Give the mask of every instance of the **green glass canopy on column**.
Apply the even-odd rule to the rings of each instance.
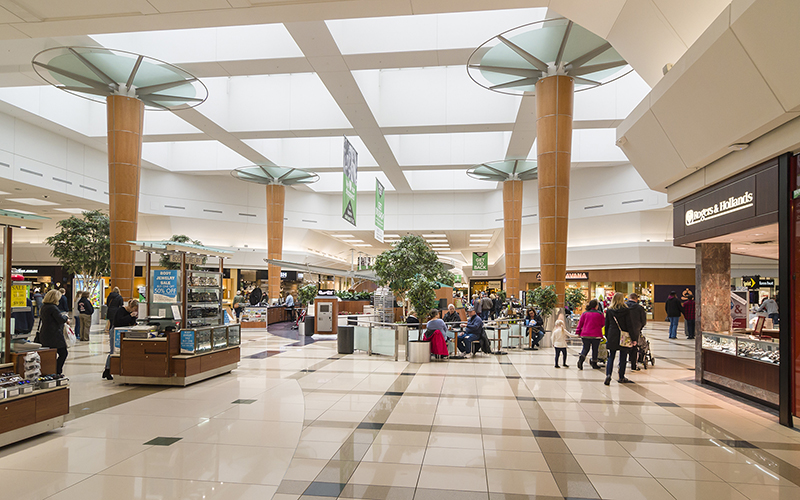
[[[118,287],[123,298],[137,297],[133,290],[134,268],[134,254],[127,242],[137,238],[138,207],[144,108],[171,111],[196,106],[204,102],[208,94],[206,87],[193,75],[173,65],[143,55],[100,47],[56,47],[39,52],[32,60],[33,68],[38,75],[56,88],[96,102],[105,102],[107,107],[109,209],[111,252],[111,285]]]
[[[266,185],[267,219],[267,252],[269,260],[278,261],[282,260],[282,245],[285,199],[285,185],[308,184],[316,182],[320,177],[315,173],[294,168],[271,165],[254,165],[235,169],[230,173],[236,178],[248,182]],[[280,266],[268,263],[269,299],[280,299]]]

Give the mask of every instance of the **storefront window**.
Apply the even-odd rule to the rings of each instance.
[[[6,312],[5,308],[6,300],[5,294],[6,286],[6,280],[11,278],[5,276],[6,263],[5,248],[5,227],[0,227],[0,362],[7,363],[5,350],[6,340],[5,323],[6,325]]]

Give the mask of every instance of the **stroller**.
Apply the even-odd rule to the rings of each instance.
[[[598,352],[598,365],[603,366],[605,365],[608,359],[607,338],[603,336],[599,345]]]
[[[644,334],[640,334],[638,343],[637,348],[637,359],[638,363],[642,364],[645,370],[647,367],[648,362],[653,367],[655,363],[655,359],[652,354],[649,341]]]

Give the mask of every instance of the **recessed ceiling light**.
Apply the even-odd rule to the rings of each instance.
[[[359,247],[370,247],[373,245],[369,244],[355,244],[352,246]]]
[[[740,151],[748,148],[749,147],[749,143],[736,143],[732,144],[728,147],[729,151]]]
[[[470,238],[470,241],[474,241],[483,242],[491,241],[491,238]]]
[[[59,205],[56,203],[35,198],[18,198],[14,199],[7,199],[7,201],[29,205],[36,206]]]
[[[480,244],[471,244],[468,246],[473,247],[485,247],[488,245]]]
[[[2,191],[0,191],[0,195],[9,195],[10,193]]]
[[[351,239],[349,240],[342,240],[343,242],[348,243],[364,243],[364,241],[359,239]]]
[[[67,213],[74,214],[81,214],[84,212],[89,211],[84,209],[78,208],[57,208],[55,210]]]
[[[395,234],[384,234],[384,237],[387,238],[394,238],[399,239],[400,237],[399,235]]]
[[[355,236],[354,235],[346,234],[333,234],[335,235],[331,235],[331,236],[339,238],[355,238]]]
[[[446,236],[446,234],[428,234],[427,235],[423,235],[422,234],[423,238],[429,239],[427,238],[445,238]]]
[[[473,237],[487,237],[491,238],[493,236],[490,232],[490,234],[471,234],[468,236]]]
[[[426,241],[431,244],[436,243],[444,243],[449,241],[446,239],[430,239]]]

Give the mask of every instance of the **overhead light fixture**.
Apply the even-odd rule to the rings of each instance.
[[[444,243],[449,241],[446,239],[428,239],[427,242],[432,244],[435,243]]]
[[[476,238],[472,237],[471,236],[470,241],[491,241],[491,238]]]
[[[471,244],[468,246],[473,247],[485,247],[488,245],[480,244]]]
[[[364,243],[365,244],[355,244],[352,246],[359,247],[373,247],[371,246],[373,245]]]
[[[2,191],[0,191],[0,195],[9,195],[10,193]]]
[[[7,201],[12,202],[28,205],[35,206],[40,206],[59,205],[56,203],[36,198],[17,198],[15,199],[7,199]]]
[[[487,237],[491,238],[494,235],[490,233],[491,234],[471,234],[469,235],[471,238],[476,237],[480,238]]]
[[[384,234],[384,237],[387,238],[394,238],[399,239],[400,237],[399,235],[395,234]]]
[[[428,234],[426,235],[422,235],[424,239],[433,238],[446,238],[447,235],[445,234]]]
[[[67,213],[74,214],[81,214],[84,212],[89,211],[84,209],[78,208],[56,208],[55,210]]]
[[[733,143],[735,144],[731,144],[728,148],[729,151],[741,151],[746,149],[750,146],[749,145],[748,143]]]
[[[349,239],[347,240],[342,240],[343,242],[348,243],[364,243],[364,241],[360,239]]]
[[[355,238],[355,236],[354,235],[346,234],[333,234],[335,235],[330,235],[337,238]]]

